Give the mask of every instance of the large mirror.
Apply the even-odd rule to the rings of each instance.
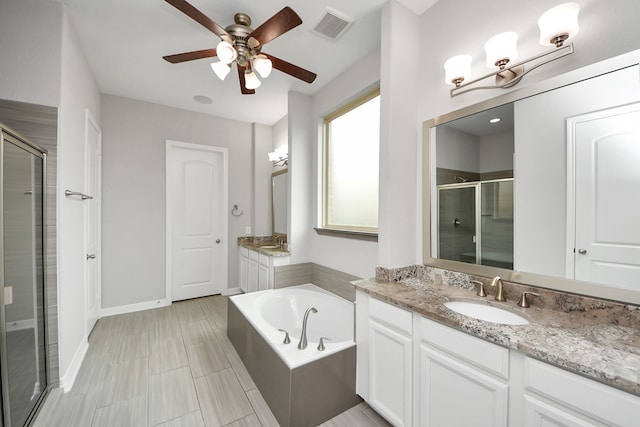
[[[533,88],[516,92],[425,122],[424,171],[424,251],[426,264],[486,276],[499,275],[512,281],[640,304],[640,125],[640,75],[637,51],[624,56],[585,68]]]
[[[283,169],[272,174],[272,229],[273,235],[286,237],[287,233],[287,218],[288,206],[287,201],[288,187],[287,183],[288,169]]]

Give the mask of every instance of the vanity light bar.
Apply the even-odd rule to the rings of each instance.
[[[453,97],[461,94],[480,89],[509,88],[519,83],[526,74],[539,67],[555,60],[574,53],[573,43],[569,43],[530,58],[511,65],[465,83],[461,83],[450,89],[450,96]],[[495,76],[495,84],[470,87],[477,83]],[[531,64],[528,69],[523,68],[526,64]]]

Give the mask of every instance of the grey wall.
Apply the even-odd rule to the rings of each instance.
[[[244,211],[243,218],[252,218],[252,124],[234,121],[104,94],[102,105],[103,155],[103,255],[102,294],[103,308],[107,308],[165,299],[165,140],[170,140],[228,148],[229,192],[229,207],[236,203]],[[237,237],[244,234],[245,221],[236,221],[229,211],[228,274],[230,287],[238,286],[238,264]]]

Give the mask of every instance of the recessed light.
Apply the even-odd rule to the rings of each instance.
[[[495,118],[493,118],[489,120],[489,124],[490,123],[494,124],[500,122],[501,120],[501,118],[497,117]]]
[[[212,99],[206,96],[198,95],[196,96],[194,96],[193,99],[197,102],[203,104],[210,104],[212,103]]]

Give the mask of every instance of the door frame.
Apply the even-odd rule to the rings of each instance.
[[[576,126],[581,123],[597,119],[618,115],[622,113],[632,112],[640,110],[640,103],[634,102],[628,104],[620,105],[575,116],[566,118],[567,145],[567,174],[566,227],[566,240],[565,277],[572,280],[575,276],[575,268],[576,210],[575,199],[576,181],[575,177],[576,169],[575,159],[576,151]]]
[[[172,304],[172,275],[173,271],[172,266],[173,253],[172,226],[172,201],[170,188],[171,178],[171,167],[172,153],[175,148],[184,148],[204,152],[212,152],[222,155],[223,170],[222,199],[221,211],[223,212],[222,219],[222,239],[225,244],[225,264],[228,280],[228,253],[229,255],[228,228],[228,152],[227,148],[170,140],[166,140],[165,189],[166,193],[165,204],[166,217],[165,221],[166,237],[166,249],[165,262],[166,266],[165,293],[165,298],[168,304]]]
[[[85,191],[89,175],[88,146],[89,126],[93,127],[97,133],[97,168],[96,175],[97,179],[96,188],[97,194],[90,194],[93,198],[90,202],[95,203],[97,227],[96,246],[97,246],[96,257],[97,281],[96,288],[98,303],[98,308],[97,319],[101,317],[102,308],[101,287],[101,217],[102,151],[102,132],[96,120],[88,108],[85,111],[85,137],[84,146],[85,154],[84,177]],[[89,284],[88,275],[88,267],[85,261],[83,272],[85,287],[85,333],[88,338],[91,331],[88,328],[89,313],[88,292],[87,288]],[[88,254],[88,244],[87,240],[88,226],[88,204],[84,205],[84,227],[83,244],[84,254]]]

